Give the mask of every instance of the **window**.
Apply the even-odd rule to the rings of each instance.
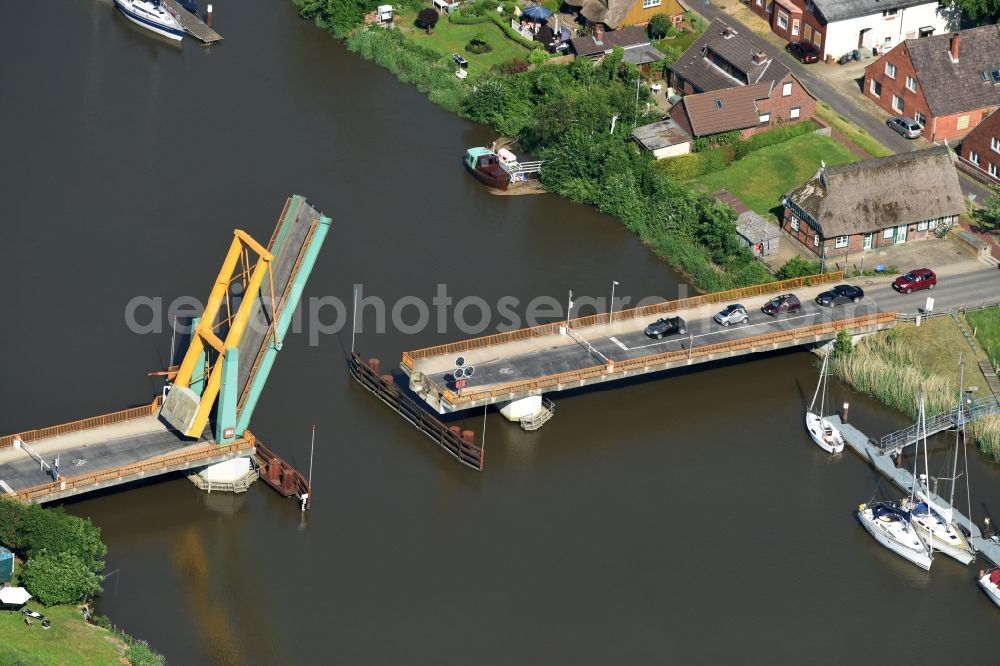
[[[838,248],[843,248],[848,246],[849,240],[849,236],[836,236],[835,247]]]
[[[876,97],[880,97],[882,87],[880,82],[876,81],[875,79],[871,79],[870,86],[870,91],[872,95]]]
[[[763,113],[759,115],[759,122],[763,124],[769,123],[770,117],[770,113]]]
[[[789,117],[792,119],[796,119],[800,118],[800,107],[792,107],[794,108],[790,109],[790,113]]]
[[[899,113],[903,113],[904,109],[904,101],[899,97],[893,94],[892,99],[892,109]]]
[[[818,234],[814,234],[813,242],[815,247],[818,247],[820,243],[820,238]]]
[[[897,70],[896,66],[892,63],[886,61],[885,70],[885,74],[891,78],[895,80]]]
[[[759,6],[763,6],[763,0],[756,0],[756,5]]]
[[[996,152],[1000,153],[1000,137],[992,137],[991,142],[991,149]]]
[[[778,25],[782,30],[786,30],[788,27],[788,15],[785,13],[779,10],[778,15]]]
[[[782,96],[791,96],[792,92],[792,86],[793,86],[792,82],[784,82],[782,88]]]
[[[823,39],[823,35],[820,32],[816,31],[813,36],[813,42],[817,49],[821,47]]]
[[[791,34],[796,37],[799,33],[800,21],[797,19],[793,19],[792,23],[792,27]]]
[[[793,231],[799,231],[800,227],[799,223],[799,219],[793,214],[791,218],[790,226]]]
[[[997,163],[991,163],[988,170],[989,174],[995,178],[1000,178],[1000,175],[998,175],[999,168]]]
[[[914,117],[915,121],[922,127],[926,125],[926,118],[923,114],[919,112],[915,112]]]
[[[938,223],[937,219],[933,219],[929,221],[929,228],[933,230],[937,227]]]
[[[643,8],[646,9],[659,6],[661,4],[661,0],[643,0]]]
[[[969,161],[978,166],[980,162],[979,154],[974,151],[970,150],[969,155]]]
[[[889,10],[885,10],[882,12],[882,16],[885,17],[892,17],[898,14],[898,9],[891,9]]]
[[[883,239],[890,239],[894,238],[895,234],[895,227],[890,227],[883,230]]]
[[[928,229],[928,222],[926,221],[922,221],[917,223],[916,230],[919,231],[924,231]]]
[[[968,129],[969,125],[970,119],[969,115],[963,115],[958,118],[956,124],[956,129],[961,130]]]
[[[916,91],[916,83],[915,78],[911,76],[906,76],[905,86],[909,91],[914,92]]]

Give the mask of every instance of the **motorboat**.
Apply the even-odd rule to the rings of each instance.
[[[829,421],[822,414],[827,392],[828,368],[830,354],[828,353],[824,358],[820,374],[820,378],[812,402],[805,415],[805,423],[807,431],[814,442],[821,448],[831,454],[838,454],[842,452],[844,447],[844,440],[839,430]]]
[[[127,19],[144,28],[167,38],[179,41],[184,37],[184,30],[178,18],[173,15],[159,0],[114,0],[115,6]]]
[[[929,570],[933,560],[933,552],[910,522],[910,513],[889,502],[880,502],[873,504],[860,504],[857,514],[860,523],[880,544],[923,569]]]
[[[984,590],[992,601],[1000,608],[1000,569],[994,569],[990,571],[979,571],[978,585]]]

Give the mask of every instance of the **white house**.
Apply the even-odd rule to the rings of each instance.
[[[773,32],[792,42],[808,42],[814,45],[822,58],[830,56],[836,59],[857,49],[871,55],[873,48],[882,54],[904,40],[939,34],[958,29],[959,13],[956,8],[939,5],[938,0],[751,0],[751,9],[769,23]]]

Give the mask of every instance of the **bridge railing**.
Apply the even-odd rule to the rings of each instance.
[[[161,399],[159,395],[150,405],[145,405],[55,426],[16,433],[0,437],[0,449],[12,446],[15,438],[25,442],[30,442],[36,440],[123,422],[152,415],[156,413],[160,406]]]
[[[153,460],[126,465],[29,487],[16,492],[17,497],[23,501],[27,501],[62,491],[86,487],[106,481],[126,477],[151,471],[161,470],[178,465],[214,458],[220,455],[233,454],[254,449],[256,440],[248,431],[244,438],[226,446],[208,444],[193,451],[180,452],[160,457]]]
[[[634,308],[621,310],[614,313],[614,321],[618,322],[631,319],[656,315],[719,302],[737,300],[750,296],[779,293],[794,289],[843,279],[843,271],[825,273],[707,294]],[[402,364],[412,371],[415,360],[447,354],[453,354],[557,333],[564,322],[555,322],[422,349],[403,353]],[[570,328],[581,328],[608,323],[608,313],[601,313],[569,320]]]
[[[446,389],[441,392],[442,398],[453,405],[500,397],[514,393],[521,393],[541,390],[564,384],[570,384],[613,373],[621,373],[669,362],[702,357],[720,353],[732,353],[751,349],[758,346],[794,341],[838,332],[843,329],[853,329],[883,325],[897,320],[895,311],[857,317],[850,319],[828,322],[755,336],[683,350],[663,352],[592,367],[549,375],[532,380],[505,384],[484,390],[458,393]]]

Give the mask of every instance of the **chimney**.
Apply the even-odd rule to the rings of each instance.
[[[723,31],[722,35],[726,39],[730,38],[737,34],[735,30],[727,25]]]
[[[956,32],[951,35],[949,43],[950,52],[951,58],[953,62],[958,62],[959,60],[960,33]]]
[[[753,54],[752,59],[752,63],[755,65],[759,65],[763,63],[767,58],[766,53],[762,51],[758,51]]]
[[[594,27],[594,34],[593,38],[596,45],[603,45],[603,28],[602,24],[598,23]]]

